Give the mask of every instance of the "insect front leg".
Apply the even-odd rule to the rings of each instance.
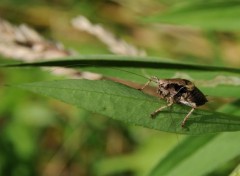
[[[144,88],[150,84],[152,80],[151,79],[146,83],[144,83],[146,84],[142,87],[138,89],[138,90],[142,91]]]
[[[185,117],[183,121],[182,122],[181,126],[184,127],[185,124],[187,120],[195,109],[195,107],[193,107]]]
[[[141,91],[146,87],[153,81],[153,82],[157,82],[158,80],[158,78],[154,76],[152,77],[148,80],[149,81],[145,83],[143,87],[138,89],[139,90]]]
[[[164,109],[169,107],[173,105],[173,101],[171,98],[168,102],[168,104],[159,108],[152,113],[151,114],[151,118],[155,118],[156,114],[163,110]]]

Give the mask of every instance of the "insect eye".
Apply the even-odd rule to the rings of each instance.
[[[155,76],[151,77],[151,78],[154,82],[158,82],[160,80]]]

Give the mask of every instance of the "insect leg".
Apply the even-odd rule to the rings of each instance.
[[[181,126],[184,127],[185,124],[187,120],[192,113],[195,109],[195,107],[193,107],[186,116],[182,122]]]
[[[146,82],[144,86],[138,89],[138,90],[142,91],[144,88],[150,84],[152,80],[150,78],[149,81],[147,83]]]
[[[170,102],[166,105],[159,108],[152,113],[151,112],[151,116],[153,119],[155,115],[164,109],[173,105],[173,102],[172,101]]]
[[[158,78],[154,76],[153,77],[152,76],[146,84],[145,82],[145,85],[141,88],[137,89],[141,91],[152,82],[158,83],[156,82],[158,82]]]

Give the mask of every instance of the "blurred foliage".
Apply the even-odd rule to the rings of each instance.
[[[0,106],[0,175],[18,176],[43,175],[75,175],[148,175],[152,169],[167,158],[167,154],[176,151],[181,152],[179,145],[185,137],[174,134],[158,132],[140,127],[130,126],[93,113],[88,112],[57,101],[12,88],[2,86],[0,90],[1,101]],[[72,28],[69,24],[71,19],[77,15],[84,15],[94,23],[101,24],[121,38],[147,51],[148,55],[164,57],[188,62],[240,67],[240,55],[239,30],[223,30],[213,29],[209,30],[193,29],[189,27],[176,26],[163,24],[159,25],[154,25],[150,23],[144,24],[140,19],[160,13],[167,12],[192,3],[190,0],[177,1],[157,0],[159,1],[137,0],[130,1],[124,0],[108,0],[104,1],[96,0],[41,0],[0,0],[0,16],[16,24],[25,23],[31,26],[43,35],[54,40],[62,42],[66,47],[71,48],[82,54],[103,54],[110,53],[107,47],[94,37],[84,32],[80,32]],[[11,68],[11,69],[0,69],[0,85],[58,79],[60,78],[40,70],[32,69]],[[239,156],[235,155],[234,157],[224,158],[224,163],[218,163],[202,174],[225,176],[232,172],[239,162]],[[205,108],[215,111],[224,104],[229,104],[233,106],[227,107],[227,111],[233,109],[232,114],[236,111],[234,107],[240,106],[233,103],[234,98],[219,98]],[[226,139],[223,152],[225,157],[228,150],[228,143]],[[202,162],[212,154],[201,156]],[[183,166],[180,170],[185,168],[184,162],[179,163]],[[212,150],[217,150],[219,146],[215,146]],[[171,167],[175,161],[170,160]],[[206,1],[198,0],[198,4]],[[187,161],[191,163],[191,158]],[[219,2],[215,0],[211,2]]]

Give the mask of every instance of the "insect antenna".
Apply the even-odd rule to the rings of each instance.
[[[117,68],[109,67],[109,68],[121,71],[132,74],[138,76],[139,76],[146,79],[151,79],[149,78],[144,76],[130,71]]]
[[[148,80],[150,80],[150,78],[136,73],[131,71],[117,68],[113,67],[107,67],[109,66],[105,67],[106,68],[107,68],[120,71],[128,73],[134,75],[144,78]],[[82,66],[97,67],[104,67],[104,66],[95,65],[91,64],[74,64],[70,65],[62,66],[65,68],[73,68],[77,66]],[[48,71],[51,72],[52,72],[58,69],[59,69],[59,67],[57,68],[53,68],[55,69]],[[156,81],[152,80],[152,81],[156,83]]]

